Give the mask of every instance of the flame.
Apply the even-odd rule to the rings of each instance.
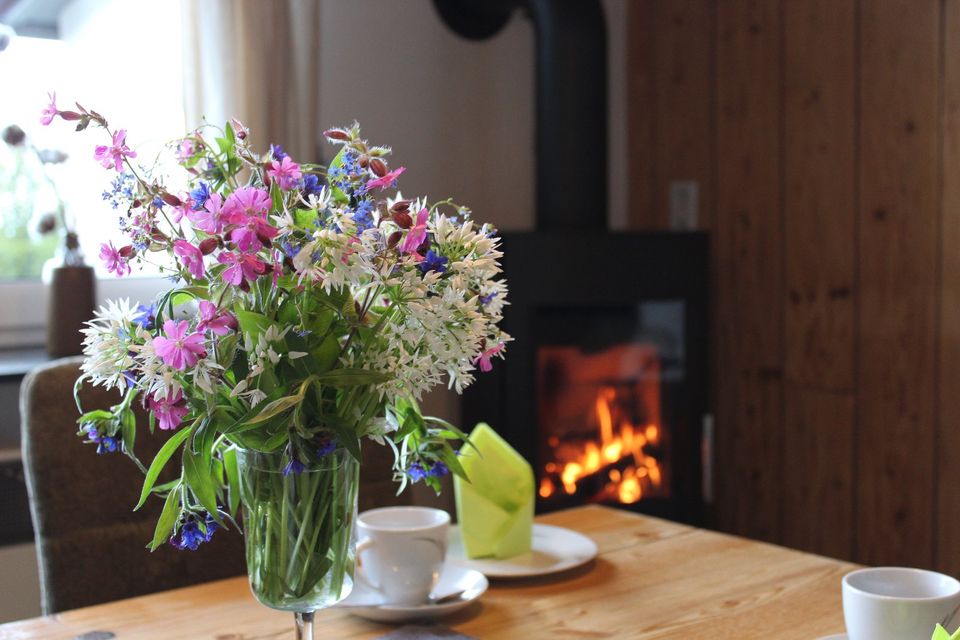
[[[547,463],[544,468],[547,473],[558,475],[565,494],[574,495],[578,491],[577,482],[598,472],[610,465],[617,465],[606,474],[607,481],[603,486],[602,495],[626,504],[631,504],[643,499],[645,485],[649,488],[659,488],[663,480],[659,460],[643,451],[645,446],[658,444],[660,438],[660,427],[654,422],[639,427],[626,420],[620,421],[615,431],[614,411],[610,403],[616,399],[616,391],[612,388],[603,388],[597,395],[594,405],[596,421],[599,428],[599,442],[589,441],[572,454],[568,452],[562,456],[568,460],[559,460]],[[549,477],[543,476],[538,492],[543,499],[552,496],[556,490],[554,483]],[[547,441],[555,451],[559,443],[557,437],[552,437]],[[632,463],[624,468],[622,461],[632,459]]]

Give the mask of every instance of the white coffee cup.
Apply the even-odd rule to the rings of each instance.
[[[358,541],[356,552],[358,578],[383,595],[385,603],[400,605],[424,604],[439,579],[447,549],[447,537],[450,515],[442,510],[424,507],[386,507],[367,511],[359,515],[357,523]]]
[[[857,570],[845,575],[842,581],[842,594],[844,617],[849,640],[930,640],[937,623],[944,624],[952,633],[960,606],[960,582],[953,578],[933,571],[899,567],[877,567]]]

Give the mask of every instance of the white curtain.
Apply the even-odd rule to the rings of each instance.
[[[280,144],[298,163],[319,161],[317,152],[319,95],[319,0],[183,0],[184,95],[187,126],[195,127],[205,122],[222,126],[230,117],[236,117],[251,129],[252,145],[263,152],[269,144]]]

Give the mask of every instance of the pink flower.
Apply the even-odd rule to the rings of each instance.
[[[415,224],[408,231],[400,246],[400,252],[406,254],[414,254],[418,256],[417,250],[427,237],[426,225],[428,214],[428,208],[422,208],[418,214]]]
[[[94,156],[95,160],[100,161],[103,166],[108,169],[112,167],[118,172],[122,172],[122,166],[124,158],[135,158],[137,154],[126,146],[125,141],[126,133],[124,129],[120,129],[113,135],[112,144],[111,146],[100,145],[96,147]]]
[[[48,93],[49,103],[41,112],[40,123],[45,126],[49,125],[59,112],[55,103],[56,97],[56,92]]]
[[[205,357],[206,352],[203,346],[204,336],[200,333],[188,334],[188,321],[181,321],[167,320],[163,326],[165,337],[155,337],[153,343],[156,354],[169,366],[182,371],[196,365],[198,358]]]
[[[262,247],[268,244],[270,240],[278,234],[279,230],[269,224],[265,218],[257,216],[245,216],[241,214],[236,214],[230,218],[230,223],[237,226],[230,232],[230,240],[242,251],[257,251]]]
[[[196,148],[193,142],[189,137],[181,141],[179,145],[176,154],[179,161],[184,162],[190,159],[196,152]]]
[[[211,193],[204,204],[204,208],[198,211],[188,210],[187,215],[195,227],[208,233],[214,234],[218,234],[222,232],[226,222],[225,217],[222,211],[223,200],[221,195],[217,193]]]
[[[248,216],[265,215],[269,212],[271,204],[271,200],[266,190],[260,189],[253,187],[243,187],[233,192],[227,199],[223,206],[223,214],[226,216],[232,216],[238,213],[244,214]]]
[[[189,411],[183,398],[183,392],[178,389],[174,395],[158,399],[156,394],[152,395],[149,401],[149,408],[156,415],[160,429],[167,430],[172,430],[177,428],[181,423],[183,418]]]
[[[473,365],[478,363],[482,372],[490,372],[492,369],[491,357],[492,357],[502,351],[505,347],[504,343],[500,343],[492,348],[481,352],[473,361]]]
[[[254,281],[260,275],[266,272],[267,265],[261,261],[254,255],[246,253],[240,253],[222,252],[217,257],[219,263],[231,265],[220,275],[224,281],[237,286],[241,285],[244,280]]]
[[[382,190],[393,185],[399,176],[405,171],[405,167],[400,167],[387,173],[381,177],[376,178],[367,182],[365,188],[369,192],[378,186]]]
[[[266,172],[279,186],[282,190],[286,191],[296,187],[302,176],[300,165],[292,161],[288,156],[284,156],[281,161],[274,160]]]
[[[182,264],[194,278],[200,279],[204,277],[205,271],[203,260],[203,254],[200,249],[186,240],[179,239],[174,242],[174,253],[180,260]]]
[[[131,270],[127,259],[111,242],[101,244],[99,256],[104,263],[108,271],[121,277],[130,274]]]
[[[210,331],[216,335],[225,335],[236,329],[237,325],[237,321],[231,314],[225,313],[219,313],[215,304],[205,300],[199,301],[200,317],[200,321],[197,327],[197,331]]]

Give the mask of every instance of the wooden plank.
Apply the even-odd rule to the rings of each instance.
[[[717,297],[718,378],[716,444],[718,456],[716,466],[719,525],[728,530],[760,539],[779,540],[781,503],[782,431],[783,293],[781,183],[781,19],[779,3],[733,0],[717,5],[718,38],[717,43],[717,213],[715,243],[718,285]]]
[[[779,640],[807,640],[840,631],[843,627],[839,581],[853,565],[616,510],[589,507],[542,516],[539,521],[582,531],[598,540],[599,558],[586,567],[551,579],[494,582],[480,603],[442,621],[461,633],[482,638],[554,637],[636,638],[645,640],[680,637],[695,640],[746,640],[771,638],[771,628]],[[0,638],[72,638],[93,630],[106,630],[134,640],[292,637],[292,616],[255,604],[244,578],[237,578],[0,626]],[[317,612],[317,637],[376,638],[388,633],[391,628],[356,618],[339,609]]]
[[[854,392],[855,334],[855,251],[856,242],[855,157],[855,46],[856,20],[854,0],[814,0],[784,3],[784,168],[785,333],[784,458],[790,467],[784,478],[783,544],[833,556],[849,557],[853,549],[853,477],[855,410]],[[823,527],[824,520],[835,524],[829,530]]]
[[[956,452],[960,451],[960,336],[960,1],[947,0],[944,5],[943,106],[941,232],[941,295],[939,337],[939,432],[938,436],[936,478],[938,485],[936,567],[952,575],[960,575],[960,493],[955,473],[949,472],[956,466]]]
[[[697,0],[658,0],[655,13],[655,91],[656,129],[654,137],[655,147],[655,218],[660,229],[671,229],[669,217],[671,184],[677,181],[697,182],[699,194],[698,229],[711,229],[713,220],[715,144],[714,127],[714,78],[715,10],[714,3]]]
[[[891,0],[861,4],[860,59],[861,130],[859,256],[860,279],[859,348],[858,353],[860,414],[858,436],[857,558],[868,563],[899,563],[925,567],[933,564],[934,463],[937,272],[938,268],[938,129],[940,30],[938,1]]]
[[[658,229],[655,205],[655,180],[654,143],[655,113],[654,106],[655,62],[654,58],[655,46],[654,34],[655,0],[635,0],[627,4],[627,70],[628,202],[628,222],[631,229]]]

